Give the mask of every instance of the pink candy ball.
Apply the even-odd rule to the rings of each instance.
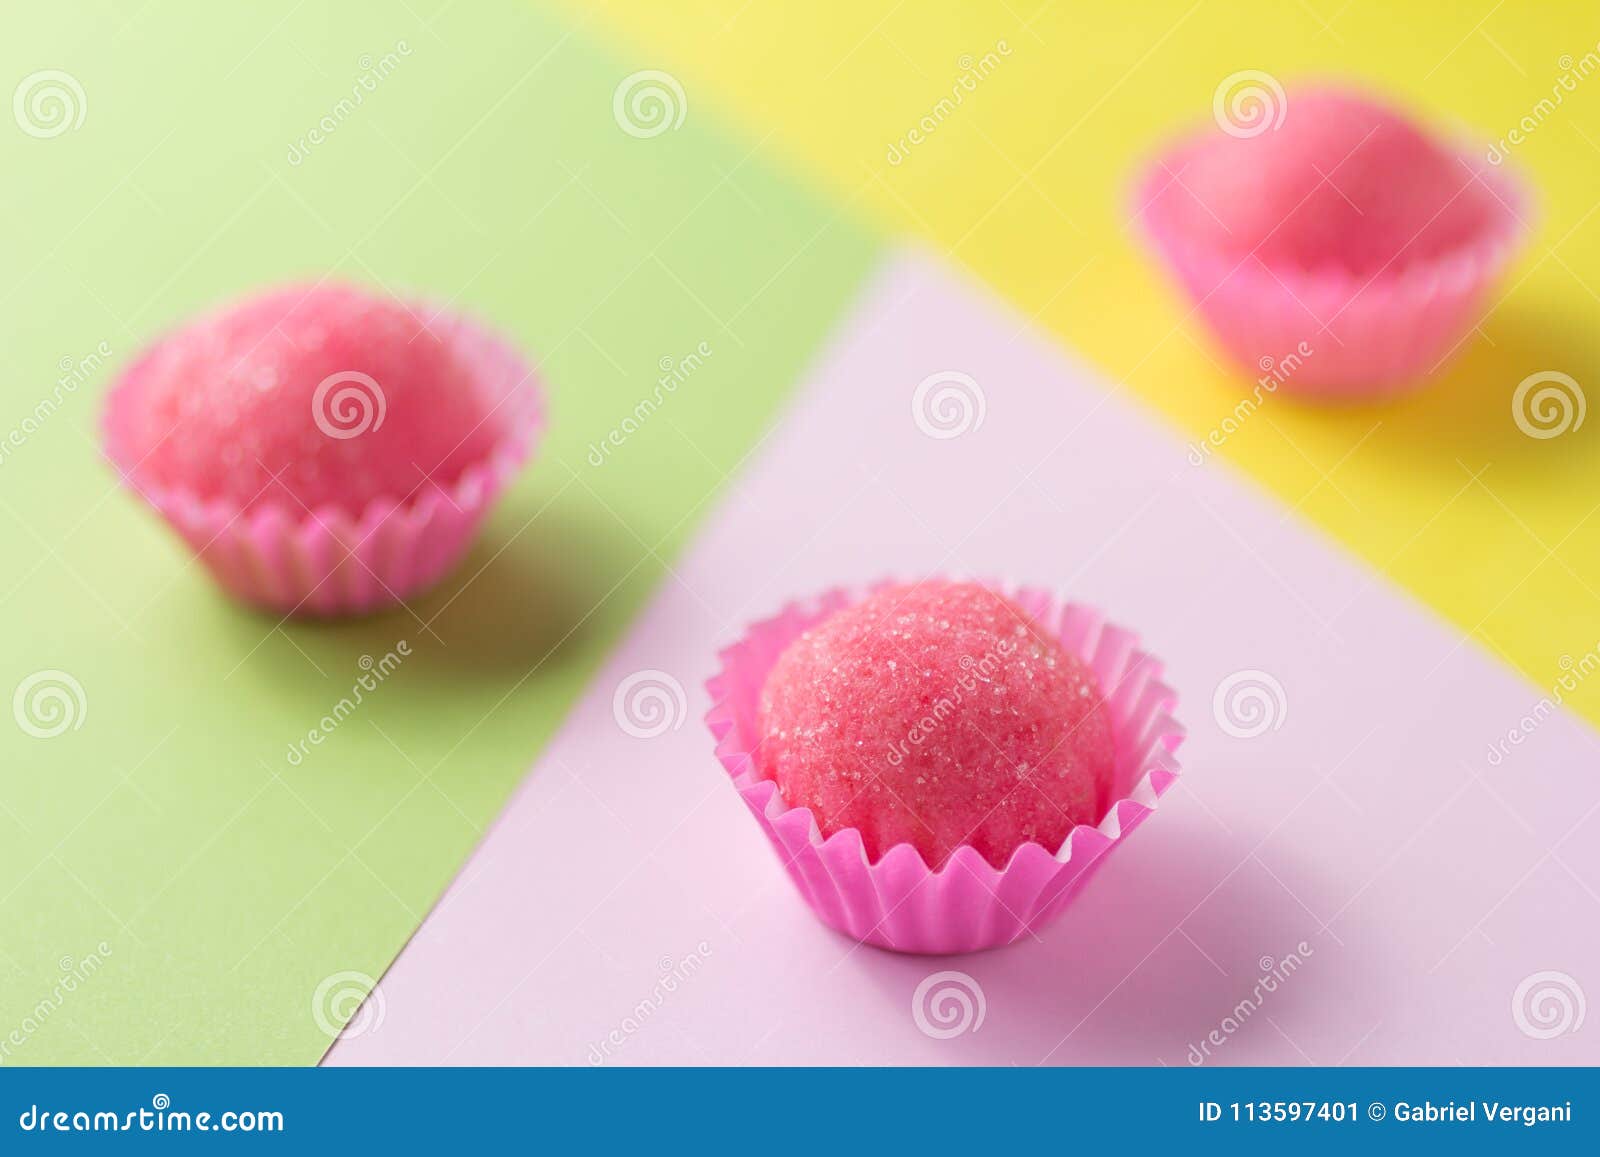
[[[761,696],[758,770],[776,783],[789,805],[810,807],[824,835],[855,827],[874,862],[896,844],[910,844],[936,869],[961,845],[970,845],[998,868],[1030,840],[1055,853],[1075,824],[1098,822],[1107,803],[1114,763],[1112,731],[1099,688],[1090,670],[1012,600],[973,582],[934,581],[885,587],[854,606],[841,610],[793,641],[771,670]]]
[[[1172,192],[1190,234],[1225,252],[1253,253],[1269,265],[1286,264],[1310,270],[1332,267],[1363,277],[1401,269],[1409,262],[1437,257],[1471,240],[1493,212],[1492,196],[1451,148],[1442,146],[1400,113],[1352,92],[1327,87],[1289,92],[1281,125],[1244,138],[1214,133],[1192,153]]]
[[[515,407],[497,405],[516,383],[486,364],[483,341],[464,341],[454,318],[351,287],[327,285],[275,289],[199,319],[163,337],[130,368],[116,409],[119,441],[136,479],[206,500],[221,499],[246,511],[276,501],[297,517],[330,506],[356,516],[375,498],[402,502],[433,483],[446,488],[468,467],[485,459],[508,431]]]

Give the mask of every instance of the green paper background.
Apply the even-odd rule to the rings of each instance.
[[[866,234],[720,131],[691,91],[683,126],[649,140],[630,137],[613,120],[612,93],[625,75],[651,64],[604,55],[585,33],[528,4],[408,2],[294,6],[58,4],[14,10],[0,48],[0,88],[46,68],[70,72],[87,98],[82,125],[43,140],[1,116],[0,440],[22,427],[63,371],[106,344],[112,355],[0,461],[0,1063],[310,1063],[331,1043],[311,1008],[320,982],[343,971],[379,976],[410,935],[796,380],[875,255]],[[282,624],[224,601],[166,528],[117,486],[95,448],[98,401],[113,370],[166,325],[257,284],[326,273],[447,299],[512,333],[540,362],[552,396],[553,428],[541,454],[497,511],[462,570],[409,609],[343,624]],[[46,740],[12,724],[12,689],[45,668],[69,672],[85,692],[79,728]],[[680,359],[705,341],[713,355],[600,469],[586,463],[586,451],[652,390],[662,358]],[[380,657],[406,638],[414,653],[298,768],[285,754],[357,681],[361,656]],[[398,62],[354,108],[334,114],[366,67],[391,52]],[[326,114],[337,126],[296,165],[289,148]],[[93,954],[99,969],[63,993],[60,978]]]

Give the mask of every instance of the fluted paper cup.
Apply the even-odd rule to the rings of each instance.
[[[1161,661],[1140,649],[1135,635],[1112,624],[1090,606],[1058,602],[1048,591],[992,585],[1013,599],[1091,668],[1101,688],[1112,727],[1116,756],[1109,807],[1098,823],[1077,825],[1058,848],[1029,843],[1017,849],[1004,868],[996,868],[971,846],[961,847],[935,872],[911,845],[898,844],[872,863],[858,831],[847,827],[824,838],[810,808],[791,806],[774,782],[760,777],[754,753],[760,741],[757,715],[762,688],[777,659],[795,638],[833,613],[864,598],[868,590],[835,589],[752,625],[741,640],[721,652],[722,668],[707,684],[714,704],[707,717],[719,760],[807,903],[825,924],[859,941],[902,952],[936,954],[960,953],[1004,945],[1043,928],[1065,908],[1108,854],[1145,820],[1180,773],[1174,753],[1184,733],[1171,714],[1177,695],[1161,679]]]
[[[402,602],[434,585],[462,557],[487,513],[529,456],[544,426],[544,396],[531,370],[508,343],[463,317],[431,310],[435,330],[448,328],[452,342],[478,373],[501,390],[506,432],[482,459],[471,464],[448,484],[427,483],[411,494],[375,498],[357,513],[327,504],[310,510],[285,498],[246,508],[224,499],[203,498],[183,488],[154,482],[143,474],[128,435],[130,407],[136,404],[144,358],[132,365],[107,396],[102,423],[104,453],[123,479],[172,526],[225,590],[244,602],[284,615],[325,616],[365,613]]]
[[[1274,391],[1333,399],[1393,395],[1418,386],[1455,354],[1484,313],[1489,292],[1525,241],[1533,201],[1523,182],[1510,170],[1489,165],[1480,152],[1461,152],[1459,160],[1471,177],[1490,189],[1485,217],[1474,235],[1452,250],[1430,258],[1408,258],[1403,264],[1368,276],[1330,263],[1308,268],[1224,250],[1190,235],[1174,207],[1187,194],[1173,176],[1182,173],[1201,143],[1182,143],[1151,163],[1135,182],[1133,215],[1150,247],[1187,296],[1221,348],[1251,380],[1270,373]]]

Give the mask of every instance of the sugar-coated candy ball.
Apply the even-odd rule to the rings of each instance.
[[[767,678],[760,701],[758,769],[776,783],[789,805],[810,807],[824,835],[855,827],[874,862],[896,844],[909,843],[936,869],[960,846],[971,845],[993,865],[1003,867],[1017,848],[1032,840],[1054,853],[1077,823],[1097,823],[1107,802],[1114,766],[1113,733],[1094,673],[1014,601],[978,583],[942,581],[887,586],[807,630],[786,648]]]
[[[117,441],[137,480],[250,510],[267,503],[279,503],[295,517],[328,505],[357,515],[374,498],[402,502],[429,485],[450,486],[466,468],[487,458],[521,410],[501,403],[516,384],[483,340],[462,340],[457,318],[354,287],[330,284],[274,289],[197,319],[156,342],[127,373],[127,392],[116,407]]]
[[[1290,265],[1311,270],[1336,268],[1361,277],[1402,270],[1409,262],[1439,257],[1474,237],[1493,208],[1490,192],[1448,144],[1439,142],[1405,115],[1352,91],[1327,86],[1289,92],[1279,125],[1244,137],[1217,133],[1196,149],[1166,193],[1185,217],[1190,235],[1225,251],[1254,255],[1270,266]]]

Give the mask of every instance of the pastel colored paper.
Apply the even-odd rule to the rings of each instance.
[[[197,5],[106,14],[74,4],[15,12],[0,52],[6,86],[49,64],[71,73],[87,98],[82,125],[42,138],[6,119],[0,150],[7,174],[2,333],[9,366],[0,390],[0,636],[0,929],[0,1063],[313,1063],[417,926],[766,425],[867,267],[873,247],[858,229],[722,131],[694,93],[677,129],[642,139],[614,118],[614,92],[647,62],[599,50],[587,30],[526,3],[456,4],[302,6],[263,20]],[[407,610],[337,623],[282,622],[231,603],[173,534],[126,492],[98,451],[97,412],[111,374],[168,325],[254,286],[326,274],[446,301],[512,335],[547,387],[552,422],[536,459],[503,496],[462,566]]]
[[[381,1023],[369,1019],[334,1047],[331,1063],[776,1064],[1595,1064],[1600,1036],[1544,1033],[1514,998],[1551,971],[1587,982],[1600,966],[1585,884],[1600,879],[1600,782],[1572,771],[1592,764],[1600,737],[1572,713],[1546,707],[1519,676],[1213,459],[1194,466],[1180,438],[936,258],[915,254],[887,262],[837,331],[758,457],[752,458],[636,625],[618,645],[490,833],[378,988]],[[713,704],[700,685],[751,621],[805,593],[897,575],[988,572],[1022,575],[1130,625],[1161,656],[1184,721],[1183,775],[1161,799],[1158,816],[1118,849],[1040,937],[979,954],[933,958],[886,952],[830,932],[801,901],[695,722]],[[965,410],[917,407],[918,385],[934,376],[969,385]],[[628,708],[646,688],[665,709],[645,722]]]
[[[751,138],[778,142],[840,198],[863,206],[889,228],[927,238],[1002,292],[1024,316],[1097,364],[1112,383],[1163,413],[1200,457],[1223,457],[1381,574],[1397,582],[1542,688],[1562,675],[1561,660],[1593,649],[1600,575],[1600,423],[1581,420],[1600,382],[1600,352],[1590,337],[1600,318],[1600,224],[1593,179],[1600,110],[1582,61],[1596,50],[1589,6],[1569,0],[1522,9],[1434,2],[1396,10],[1390,5],[1209,4],[1175,0],[1129,6],[875,2],[827,7],[815,20],[793,21],[782,9],[724,0],[683,10],[631,0],[610,0],[602,9],[614,35],[669,66],[689,87],[714,92]],[[1287,91],[1300,78],[1344,77],[1386,93],[1449,138],[1478,143],[1483,158],[1516,169],[1537,192],[1538,228],[1481,319],[1431,385],[1399,401],[1328,408],[1278,398],[1223,360],[1189,303],[1137,243],[1127,193],[1141,166],[1172,135],[1256,97],[1269,120],[1285,113],[1262,73]],[[1589,679],[1566,697],[1571,709],[1600,724],[1600,680]],[[1235,407],[1269,396],[1262,419],[1235,425]],[[1265,380],[1296,351],[1280,349],[1258,376]]]

